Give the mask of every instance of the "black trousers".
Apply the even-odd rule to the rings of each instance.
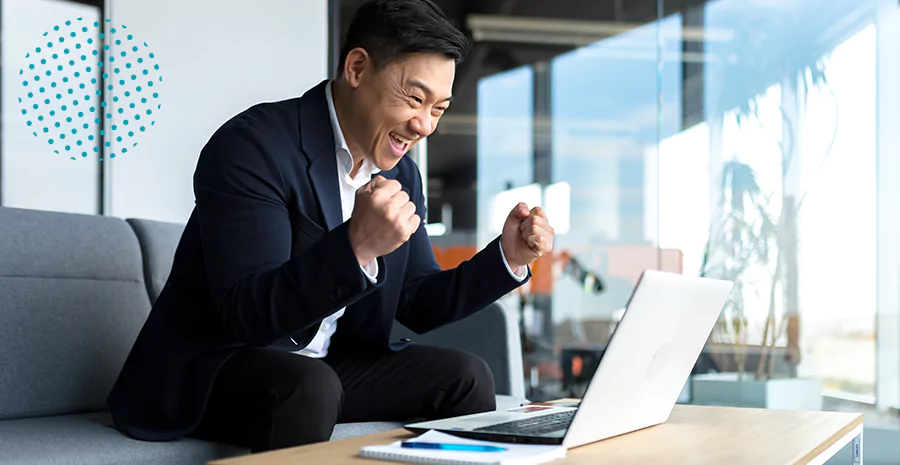
[[[476,356],[460,351],[413,344],[398,352],[331,353],[322,360],[272,349],[248,348],[234,355],[223,367],[217,376],[201,424],[188,436],[249,447],[253,453],[329,440],[336,423],[371,421],[401,421],[419,418],[435,419],[494,410],[495,404],[493,376],[485,362]]]

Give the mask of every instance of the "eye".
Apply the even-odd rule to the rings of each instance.
[[[424,101],[420,98],[415,96],[411,96],[411,99],[417,103],[417,104],[421,105],[423,102]]]

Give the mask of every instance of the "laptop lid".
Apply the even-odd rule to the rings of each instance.
[[[662,423],[667,420],[702,349],[705,345],[732,288],[733,283],[716,279],[693,277],[648,269],[642,275],[630,298],[625,311],[612,336],[597,370],[590,382],[562,444],[568,448],[575,447]]]

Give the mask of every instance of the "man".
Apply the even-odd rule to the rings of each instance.
[[[135,439],[165,440],[187,435],[246,446],[261,451],[328,440],[336,422],[447,417],[495,409],[493,378],[484,361],[459,351],[388,341],[394,319],[420,334],[475,313],[526,281],[530,262],[552,249],[553,231],[542,212],[519,204],[507,218],[501,237],[454,270],[440,271],[422,222],[425,214],[422,180],[414,162],[404,154],[432,131],[450,103],[455,69],[468,41],[429,0],[382,0],[362,6],[351,23],[336,80],[323,82],[298,99],[255,105],[224,124],[201,151],[194,178],[196,205],[178,245],[169,279],[151,312],[107,401],[117,427]]]

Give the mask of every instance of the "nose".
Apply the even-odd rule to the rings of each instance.
[[[420,137],[427,137],[434,131],[435,121],[429,113],[425,112],[416,115],[415,117],[410,120],[409,125],[410,129],[416,133]]]

